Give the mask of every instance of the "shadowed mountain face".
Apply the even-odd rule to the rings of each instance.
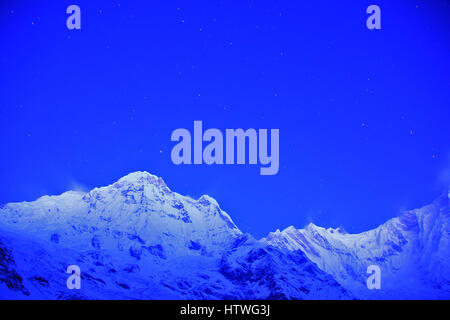
[[[87,193],[67,192],[59,196],[45,196],[33,202],[7,204],[0,209],[0,298],[11,299],[339,299],[370,298],[450,298],[449,255],[449,211],[447,194],[428,207],[408,212],[387,222],[378,228],[361,234],[351,235],[340,229],[325,229],[311,225],[304,229],[290,228],[270,234],[262,240],[256,240],[240,231],[227,213],[222,210],[214,199],[203,195],[198,201],[172,192],[161,179],[145,172],[135,172],[109,186],[95,189]],[[366,289],[367,266],[377,264],[382,270],[382,290],[370,290]],[[69,276],[66,271],[72,264],[81,268],[81,289],[68,290],[66,283]]]

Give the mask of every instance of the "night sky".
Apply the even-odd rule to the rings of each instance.
[[[31,1],[3,1],[0,5],[0,181],[0,203],[34,200],[45,194],[59,194],[70,189],[85,190],[110,184],[132,171],[146,171],[162,177],[173,191],[197,198],[204,193],[214,197],[241,229],[259,238],[272,231],[293,225],[299,228],[310,222],[327,227],[342,226],[350,232],[359,232],[375,227],[404,210],[427,204],[444,192],[450,183],[450,6],[448,1],[164,1]],[[170,141],[171,132],[179,127],[193,131],[193,120],[202,120],[204,128],[280,129],[280,170],[276,176],[260,176],[260,165],[174,165],[169,157],[174,143]],[[66,9],[71,3],[81,7],[81,30],[68,30]],[[381,7],[381,30],[368,30],[366,9],[371,3]]]

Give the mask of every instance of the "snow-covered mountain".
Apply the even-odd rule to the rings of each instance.
[[[144,172],[135,172],[109,186],[95,189],[85,194],[77,192],[67,192],[59,196],[45,196],[33,202],[7,204],[0,209],[0,298],[123,299],[249,299],[288,298],[302,299],[319,297],[347,298],[351,295],[329,275],[318,268],[302,253],[272,247],[242,233],[214,199],[203,195],[198,201],[170,191],[162,179]],[[82,290],[69,290],[66,286],[68,265],[77,265],[81,268]]]
[[[146,172],[137,172],[130,174],[111,185],[85,193],[69,191],[59,196],[45,196],[33,202],[11,203],[0,208],[0,298],[35,299],[325,299],[384,298],[450,298],[449,247],[449,196],[445,195],[431,205],[418,210],[409,211],[374,230],[352,236],[341,229],[326,229],[310,225],[304,229],[290,228],[270,234],[260,241],[240,231],[227,213],[222,210],[214,199],[204,195],[197,200],[172,192],[161,179]],[[382,270],[382,290],[366,289],[366,267],[372,264],[378,264]],[[66,287],[67,269],[72,264],[81,268],[82,288],[70,290]]]
[[[449,200],[450,194],[445,194],[429,205],[422,208],[405,212],[398,217],[392,219],[375,229],[358,234],[349,234],[342,228],[321,228],[311,223],[304,229],[297,229],[290,227],[284,230],[271,233],[261,241],[280,248],[285,248],[293,251],[300,250],[321,269],[333,276],[339,283],[354,293],[357,297],[392,299],[400,298],[411,299],[425,299],[429,298],[450,299],[450,221]],[[366,272],[369,265],[377,265],[381,268],[382,290],[367,290],[366,281],[368,276]]]

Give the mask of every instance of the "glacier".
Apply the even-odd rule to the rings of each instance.
[[[271,233],[259,240],[242,232],[213,198],[205,195],[196,199],[171,191],[161,178],[145,172],[133,172],[109,186],[94,189],[86,193],[69,191],[57,196],[44,196],[33,202],[9,203],[0,207],[0,299],[450,299],[450,262],[449,193],[444,194],[428,206],[405,212],[373,230],[357,234],[349,234],[342,228],[323,228],[310,224],[303,229],[289,228]],[[381,268],[382,287],[379,291],[366,288],[367,266],[376,264]],[[65,284],[69,275],[66,271],[71,264],[81,268],[81,290],[69,290]]]

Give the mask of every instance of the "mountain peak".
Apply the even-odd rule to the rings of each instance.
[[[128,174],[118,180],[118,182],[124,182],[122,181],[133,182],[137,182],[143,179],[147,179],[152,178],[156,179],[160,178],[156,176],[151,174],[146,171],[137,171]]]
[[[164,188],[168,188],[166,184],[162,178],[144,171],[137,171],[129,174],[119,179],[116,183],[121,184],[151,184]]]
[[[292,225],[288,227],[283,230],[282,232],[293,232],[297,230],[294,226],[293,227]]]
[[[335,229],[333,228],[328,228],[327,231],[331,233],[338,233],[344,235],[348,234],[348,233],[344,228],[343,226],[340,226]]]
[[[320,228],[320,227],[311,222],[306,226],[306,228],[304,229],[309,230],[316,230]]]

